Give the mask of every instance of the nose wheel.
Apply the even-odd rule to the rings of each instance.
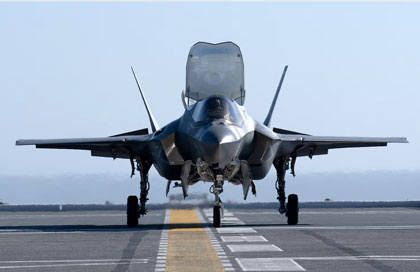
[[[213,227],[217,228],[221,227],[222,208],[219,206],[214,206],[213,209]]]
[[[215,184],[210,188],[210,192],[214,194],[215,196],[215,204],[213,208],[213,227],[217,228],[221,227],[221,219],[223,218],[224,214],[224,206],[219,196],[223,191],[223,175],[217,175],[216,178]]]

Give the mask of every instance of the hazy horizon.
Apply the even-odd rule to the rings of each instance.
[[[103,204],[107,202],[114,204],[124,204],[128,195],[139,194],[138,174],[131,179],[128,174],[99,174],[42,176],[20,175],[0,175],[0,201],[10,204]],[[420,189],[420,171],[368,171],[348,173],[339,172],[303,174],[299,174],[294,178],[288,174],[287,179],[286,192],[299,194],[300,201],[322,201],[328,198],[335,201],[397,201],[420,200],[418,193]],[[208,191],[210,184],[201,182],[189,187],[191,197],[183,201],[180,188],[171,189],[168,199],[165,195],[166,181],[156,174],[152,174],[150,178],[151,187],[149,195],[150,203],[166,203],[177,198],[181,203],[190,202],[198,197],[211,200],[213,196]],[[224,201],[231,201],[239,203],[266,202],[276,202],[276,192],[274,188],[275,175],[273,172],[263,180],[256,181],[257,191],[257,198],[250,194],[245,202],[242,198],[242,187],[226,183],[224,187],[225,191],[221,196]]]

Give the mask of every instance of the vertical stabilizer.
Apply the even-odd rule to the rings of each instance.
[[[286,73],[288,68],[287,64],[284,68],[284,70],[281,78],[277,89],[274,97],[269,111],[265,120],[263,124],[267,126],[270,126],[270,124],[272,116],[276,103],[281,87]]]
[[[157,130],[159,130],[159,126],[156,121],[150,109],[146,99],[142,91],[140,84],[133,68],[132,66],[131,68],[132,72],[137,84],[139,90],[143,100],[146,110],[148,114],[151,126],[152,131],[154,132]]]

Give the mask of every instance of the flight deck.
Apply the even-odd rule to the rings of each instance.
[[[212,209],[193,208],[188,209],[151,209],[147,216],[141,218],[139,227],[127,228],[125,211],[119,210],[85,211],[64,211],[0,212],[0,271],[178,271],[362,271],[420,271],[420,208],[412,208],[300,209],[299,225],[288,225],[286,217],[271,209],[226,208],[221,228],[212,228]]]

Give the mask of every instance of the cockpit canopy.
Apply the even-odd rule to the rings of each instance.
[[[186,91],[185,95],[188,99],[188,105],[192,104],[190,100],[199,101],[207,97],[214,95],[224,95],[236,101],[239,105],[243,105],[245,97],[244,82],[244,66],[241,52],[239,47],[235,44],[231,42],[227,42],[215,44],[199,42],[191,47],[188,57],[186,72]]]
[[[224,96],[211,96],[199,101],[194,105],[192,118],[196,123],[216,120],[221,119],[234,123],[238,123],[242,120],[242,116],[240,110],[235,102]]]

